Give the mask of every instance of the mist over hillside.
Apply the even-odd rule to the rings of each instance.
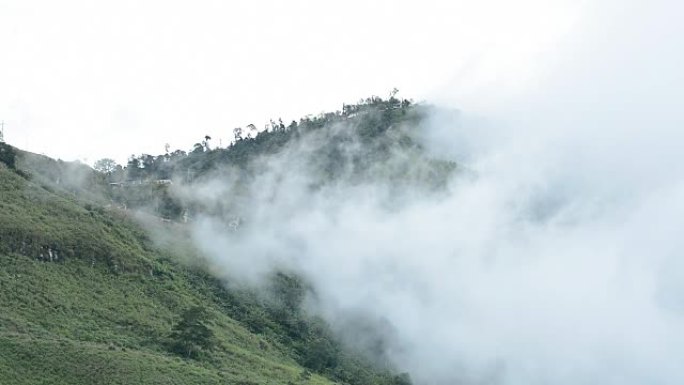
[[[605,1],[577,3],[487,2],[475,12],[406,14],[387,36],[366,34],[365,28],[329,50],[335,54],[316,64],[345,74],[372,59],[350,49],[356,43],[376,42],[389,59],[382,73],[422,80],[431,67],[442,76],[444,64],[416,46],[433,44],[442,56],[459,50],[467,36],[474,50],[449,77],[443,76],[427,101],[417,102],[396,90],[293,120],[272,119],[265,125],[220,126],[223,142],[211,136],[208,114],[198,118],[191,131],[195,142],[176,150],[159,137],[160,154],[133,154],[124,165],[106,157],[90,166],[55,160],[0,143],[0,346],[0,382],[21,383],[59,382],[182,383],[405,385],[497,384],[682,384],[681,358],[684,354],[684,240],[683,89],[682,4],[674,1]],[[504,37],[511,26],[555,24],[546,43],[543,28],[515,29],[507,39],[478,39],[484,28],[467,29],[481,21]],[[291,102],[327,97],[339,91],[332,86],[315,94],[285,86],[272,92]],[[193,112],[214,111],[222,125],[236,108],[198,96]],[[299,74],[307,65],[294,55],[267,63],[285,75],[288,60]],[[465,24],[452,46],[450,30],[418,24],[418,16],[448,25]],[[426,73],[404,70],[406,54],[426,62]],[[316,24],[336,23],[327,13]]]
[[[196,244],[213,258],[216,272],[259,286],[272,270],[288,271],[303,277],[313,288],[306,302],[307,310],[325,318],[343,338],[408,371],[418,384],[471,383],[621,383],[679,383],[678,360],[682,338],[680,237],[684,172],[681,160],[681,74],[671,63],[681,63],[681,53],[663,53],[679,45],[666,2],[659,2],[642,15],[632,9],[606,25],[592,25],[588,31],[606,33],[603,39],[572,41],[560,57],[567,60],[547,73],[544,86],[487,114],[428,113],[420,125],[421,134],[413,138],[426,158],[457,164],[436,190],[423,191],[422,184],[394,184],[383,178],[399,169],[404,176],[421,175],[422,162],[411,160],[411,151],[400,147],[363,170],[376,176],[365,179],[346,168],[364,149],[357,137],[341,140],[335,133],[354,132],[354,124],[332,124],[327,130],[293,141],[280,152],[261,157],[246,180],[239,169],[221,169],[222,177],[181,192],[208,205],[234,204],[244,222],[232,231],[223,215],[206,211],[193,222]],[[343,166],[334,183],[320,183],[318,149],[337,142]],[[637,26],[640,39],[626,39]],[[600,12],[615,11],[607,5]]]
[[[297,323],[307,319],[323,319],[335,341],[373,366],[408,373],[416,384],[484,383],[677,383],[678,341],[682,339],[677,229],[681,228],[682,175],[678,152],[672,141],[677,118],[658,104],[625,118],[622,110],[587,109],[580,103],[575,115],[532,97],[529,102],[548,110],[522,120],[478,116],[392,98],[372,97],[338,111],[286,124],[274,121],[266,131],[235,129],[235,141],[226,148],[211,148],[208,137],[192,151],[132,157],[126,167],[112,167],[94,176],[55,166],[38,156],[25,156],[19,163],[32,178],[98,204],[147,214],[137,217],[160,248],[176,247],[182,238],[155,220],[180,224],[208,271],[231,291],[247,287],[276,308],[277,332],[303,337]],[[337,380],[353,381],[332,359],[336,348],[326,344],[294,344],[301,363]],[[294,278],[297,300],[280,309],[290,299],[273,294],[274,277]],[[639,129],[647,116],[654,125],[647,132]],[[566,100],[567,89],[556,97]],[[320,359],[308,362],[311,353]]]
[[[678,342],[682,337],[680,318],[676,229],[681,227],[681,166],[664,162],[679,158],[672,144],[673,115],[657,117],[660,125],[642,133],[637,132],[644,109],[629,122],[613,110],[593,110],[591,114],[575,116],[572,126],[549,113],[521,122],[475,117],[449,110],[419,106],[401,108],[380,99],[363,114],[322,116],[319,124],[279,127],[259,137],[240,140],[223,152],[202,152],[211,162],[195,179],[170,186],[171,195],[193,209],[189,225],[196,246],[210,257],[213,274],[263,290],[274,272],[285,272],[301,278],[310,287],[302,303],[307,313],[324,318],[344,344],[363,352],[367,359],[407,371],[418,384],[483,383],[677,383]],[[382,115],[388,111],[395,115],[383,122]],[[629,163],[638,151],[639,163]]]
[[[423,172],[406,179],[399,169],[382,176],[374,166],[374,158],[386,163],[397,145],[409,147],[418,161],[420,150],[399,127],[401,122],[419,120],[418,109],[394,99],[370,98],[355,111],[304,119],[299,132],[279,126],[254,138],[239,139],[228,149],[201,147],[195,153],[153,157],[163,162],[159,168],[144,163],[123,169],[114,165],[101,172],[79,163],[55,160],[0,143],[0,260],[5,268],[0,276],[0,304],[6,310],[0,318],[0,382],[31,384],[41,381],[67,383],[164,383],[177,379],[185,383],[361,384],[410,385],[410,377],[373,345],[373,351],[346,342],[319,313],[307,311],[302,305],[315,290],[304,276],[286,268],[267,271],[255,286],[242,275],[228,276],[191,240],[194,227],[207,215],[216,215],[226,232],[241,231],[250,211],[249,194],[231,194],[229,199],[207,200],[200,192],[211,193],[205,183],[230,183],[245,186],[257,177],[264,156],[280,153],[306,138],[323,135],[320,146],[344,149],[325,137],[337,131],[341,142],[351,142],[354,135],[338,131],[323,121],[355,122],[366,140],[365,151],[350,161],[333,151],[317,151],[317,187],[352,180],[367,181],[379,178],[395,184],[412,183],[429,192],[439,188],[444,176],[454,168],[450,162],[425,163]],[[227,179],[232,171],[239,173],[239,179]],[[396,136],[386,134],[386,130],[396,130]]]
[[[665,138],[654,148],[652,136],[621,138],[620,116],[602,115],[611,134],[557,127],[546,132],[529,129],[509,138],[496,137],[495,144],[479,141],[486,126],[471,127],[456,115],[435,113],[423,123],[427,134],[415,136],[425,158],[415,157],[411,149],[393,148],[385,158],[363,167],[359,178],[351,164],[365,150],[360,138],[337,135],[355,130],[342,122],[294,141],[278,153],[260,158],[247,179],[240,169],[221,169],[220,176],[181,191],[210,208],[231,207],[199,213],[192,225],[197,246],[212,257],[216,273],[260,287],[272,271],[287,271],[301,277],[313,287],[305,302],[307,311],[325,318],[345,341],[410,373],[419,384],[484,383],[678,383],[676,371],[681,333],[679,304],[681,297],[676,253],[681,217],[682,179],[675,164],[660,178],[662,159],[678,157]],[[436,154],[445,155],[444,143],[459,143],[462,153],[452,153],[457,165],[429,190],[421,179],[433,142]],[[320,152],[329,143],[337,143],[339,172],[330,183],[321,183]],[[635,152],[638,139],[639,159],[653,166],[624,167]],[[236,230],[229,227],[232,218],[241,218]],[[389,176],[398,172],[403,176],[398,183]],[[460,131],[462,139],[450,136]]]

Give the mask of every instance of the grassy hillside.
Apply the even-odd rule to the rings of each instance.
[[[335,382],[379,384],[403,383],[406,379],[371,368],[336,344],[323,324],[300,313],[296,304],[289,307],[266,302],[247,290],[228,289],[204,270],[202,262],[192,255],[184,255],[186,263],[180,263],[177,256],[154,246],[143,229],[128,217],[129,213],[105,206],[56,187],[53,182],[29,172],[16,170],[0,161],[0,340],[0,384],[298,384],[323,384]],[[192,308],[202,308],[207,316],[200,321],[212,332],[211,346],[186,357],[174,350],[174,325],[179,325],[181,314]],[[288,279],[280,280],[286,284],[274,285],[274,294],[288,296],[303,289]]]
[[[272,122],[269,131],[236,130],[236,141],[227,148],[210,150],[209,144],[197,145],[191,153],[177,151],[157,156],[144,155],[130,160],[128,165],[99,173],[80,163],[62,162],[0,144],[0,355],[0,384],[306,384],[397,385],[411,383],[406,375],[394,374],[389,367],[373,367],[368,361],[387,365],[381,356],[368,360],[337,341],[324,321],[304,313],[300,307],[310,287],[296,277],[275,273],[270,286],[258,293],[212,277],[208,265],[188,240],[185,225],[177,221],[183,213],[223,212],[230,217],[249,215],[232,207],[203,207],[203,203],[173,195],[168,183],[156,183],[168,179],[191,184],[222,176],[216,170],[238,170],[236,183],[248,183],[263,165],[260,161],[291,150],[306,160],[307,171],[315,179],[312,188],[330,183],[384,182],[398,192],[410,184],[427,193],[441,190],[456,164],[428,158],[419,144],[420,123],[426,113],[423,108],[392,97],[388,100],[373,97],[356,105],[345,105],[343,110],[289,124]],[[110,187],[107,183],[125,181],[126,186]]]

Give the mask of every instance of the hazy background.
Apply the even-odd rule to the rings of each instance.
[[[466,1],[359,1],[331,2],[306,0],[290,1],[68,1],[0,0],[0,118],[6,121],[6,140],[19,147],[65,159],[95,160],[107,156],[122,162],[132,153],[163,153],[165,142],[186,151],[207,134],[226,145],[233,128],[251,123],[261,128],[270,118],[297,119],[307,114],[340,109],[342,104],[375,94],[385,97],[396,86],[404,97],[450,102],[462,108],[489,106],[497,99],[509,98],[535,84],[548,62],[539,60],[568,33],[579,29],[577,20],[593,16],[594,10],[574,1],[504,0]]]
[[[125,157],[132,152],[162,152],[164,143],[187,149],[204,135],[227,138],[235,125],[262,124],[270,117],[297,118],[396,87],[406,96],[439,102],[463,111],[459,119],[434,115],[424,142],[435,155],[454,159],[469,172],[467,178],[455,178],[444,197],[419,196],[390,211],[377,202],[383,187],[372,184],[314,192],[306,189],[307,176],[286,153],[272,160],[248,191],[256,203],[241,233],[228,233],[218,217],[197,218],[194,240],[214,259],[218,272],[253,283],[276,268],[286,268],[307,277],[319,295],[309,302],[310,310],[327,318],[342,335],[356,332],[344,318],[357,313],[388,330],[386,356],[401,369],[409,371],[418,384],[682,384],[681,359],[684,355],[684,270],[681,231],[684,227],[683,92],[682,2],[664,1],[525,2],[345,2],[334,6],[318,2],[226,4],[222,2],[164,3],[113,2],[109,4],[1,2],[0,118],[7,122],[7,139],[18,146],[64,158]],[[230,188],[219,183],[198,189],[203,200],[230,198]]]
[[[478,85],[458,91],[458,76],[443,82],[456,91],[433,90],[441,99],[462,107],[460,115],[432,115],[424,141],[432,154],[457,160],[466,173],[453,179],[445,196],[416,195],[399,205],[387,205],[384,198],[395,193],[372,181],[362,186],[339,183],[326,190],[308,190],[307,146],[276,156],[248,188],[253,201],[243,228],[234,234],[226,230],[221,218],[211,215],[195,222],[195,241],[213,258],[220,273],[258,285],[261,278],[279,268],[296,272],[311,282],[317,295],[308,302],[310,311],[324,316],[343,337],[362,343],[381,334],[385,341],[383,354],[420,384],[680,384],[684,379],[679,368],[684,351],[684,272],[681,231],[684,227],[683,96],[682,4],[674,2],[605,1],[585,4],[570,32],[559,36],[538,55],[530,55],[519,69],[504,57],[492,73],[481,62],[474,66]],[[232,197],[230,188],[219,183],[207,185],[199,199],[221,201]],[[365,337],[357,319],[376,327]]]

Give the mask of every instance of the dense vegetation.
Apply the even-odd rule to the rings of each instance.
[[[300,279],[282,272],[273,276],[269,287],[259,293],[213,277],[206,263],[189,242],[184,224],[174,221],[160,222],[157,217],[179,219],[185,211],[202,209],[170,193],[167,181],[197,183],[210,178],[223,166],[239,167],[248,179],[259,158],[279,153],[317,132],[325,132],[325,140],[314,151],[317,160],[310,166],[322,184],[345,178],[352,182],[370,178],[385,178],[388,183],[406,183],[405,169],[384,167],[381,174],[373,165],[386,163],[396,148],[417,156],[408,161],[424,163],[414,181],[435,188],[454,167],[451,163],[420,159],[420,147],[404,126],[415,127],[423,113],[420,107],[393,97],[387,100],[371,98],[337,112],[290,123],[272,122],[268,130],[257,133],[253,128],[235,129],[235,142],[225,149],[210,149],[208,136],[189,153],[178,151],[158,156],[133,157],[125,168],[105,159],[98,162],[99,173],[82,164],[63,162],[0,145],[0,318],[0,384],[104,383],[189,384],[231,383],[242,384],[344,383],[349,384],[408,384],[408,377],[396,373],[337,341],[323,320],[305,313],[300,306],[310,288]],[[349,156],[340,151],[340,145],[351,140],[361,140],[363,149]],[[147,206],[153,216],[142,216],[129,208]],[[164,240],[153,239],[151,234],[166,233]]]
[[[421,120],[425,111],[419,106],[414,105],[408,100],[395,98],[394,93],[387,100],[377,97],[371,97],[352,105],[344,105],[341,111],[321,114],[317,116],[308,116],[285,125],[281,119],[270,121],[263,130],[259,131],[253,124],[233,129],[234,140],[229,147],[212,149],[210,143],[211,137],[206,134],[201,142],[195,143],[190,151],[177,150],[170,152],[168,146],[165,154],[156,155],[144,154],[138,156],[132,155],[125,166],[118,165],[111,159],[105,158],[95,162],[95,168],[108,175],[111,181],[119,182],[126,181],[160,180],[174,178],[185,180],[194,180],[219,167],[226,165],[246,166],[256,158],[264,155],[275,154],[313,131],[329,130],[337,124],[345,124],[348,132],[359,139],[364,141],[367,147],[386,153],[392,145],[408,146],[417,144],[405,132],[401,137],[389,138],[384,135],[388,129],[410,122],[415,123]],[[318,159],[327,163],[339,160],[335,148],[338,143],[331,139],[326,147],[321,147],[320,152],[327,159]]]
[[[326,378],[353,384],[392,383],[401,379],[375,369],[343,351],[322,322],[302,314],[296,299],[301,298],[303,287],[290,277],[275,277],[272,292],[268,299],[246,289],[230,289],[207,273],[199,257],[185,255],[185,260],[155,247],[145,232],[122,211],[83,201],[73,196],[52,191],[1,164],[0,172],[0,290],[0,383],[24,384],[49,383],[255,383],[326,383]],[[161,224],[169,231],[183,232],[182,228]]]
[[[311,187],[319,187],[331,183],[387,183],[400,192],[408,183],[427,192],[440,189],[456,167],[455,163],[428,158],[418,139],[421,134],[421,123],[429,112],[429,107],[413,104],[410,100],[396,98],[394,91],[388,99],[371,97],[352,105],[343,105],[342,110],[303,118],[286,125],[280,120],[270,122],[263,131],[258,131],[254,125],[233,129],[234,141],[226,148],[211,149],[209,135],[187,152],[178,150],[155,156],[147,154],[130,157],[127,166],[117,165],[112,159],[101,159],[94,167],[103,173],[113,185],[121,187],[112,189],[111,198],[114,202],[129,207],[147,210],[160,217],[177,220],[184,214],[203,210],[200,203],[185,200],[169,192],[169,183],[198,184],[213,178],[223,177],[221,170],[239,170],[237,183],[246,185],[262,170],[262,160],[277,157],[288,151],[297,151],[297,157],[306,159],[305,170],[299,170],[315,177]],[[292,161],[281,156],[278,161]]]

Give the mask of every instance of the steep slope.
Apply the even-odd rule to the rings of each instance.
[[[457,166],[452,162],[430,158],[419,142],[427,109],[393,97],[386,101],[372,97],[358,104],[344,106],[344,110],[285,124],[272,122],[269,130],[253,135],[236,132],[236,141],[225,149],[210,150],[208,145],[198,146],[189,155],[181,151],[157,156],[142,155],[114,173],[100,174],[81,164],[58,161],[0,144],[0,376],[0,384],[71,383],[180,383],[291,384],[295,383],[410,384],[407,375],[397,375],[382,354],[360,351],[337,340],[324,320],[306,313],[301,306],[307,295],[315,294],[303,279],[281,272],[275,273],[267,287],[253,288],[243,287],[212,275],[212,267],[190,241],[191,228],[180,220],[185,216],[214,215],[230,227],[235,217],[248,223],[258,203],[248,189],[273,163],[285,167],[274,174],[287,173],[290,166],[309,176],[308,189],[317,190],[338,186],[383,185],[391,195],[387,205],[400,204],[403,191],[438,195]],[[229,197],[215,194],[210,200],[186,192],[215,181],[232,181]],[[370,342],[381,352],[383,340]]]
[[[130,213],[98,205],[59,191],[39,178],[32,179],[27,172],[17,172],[0,162],[0,330],[0,384],[207,384],[218,383],[251,384],[332,383],[327,379],[303,367],[301,363],[306,362],[294,345],[306,346],[307,341],[285,336],[276,313],[252,292],[225,288],[224,284],[207,274],[196,256],[186,254],[186,263],[180,263],[175,256],[154,246],[143,229],[129,218]],[[174,326],[178,327],[183,313],[197,307],[207,315],[199,322],[211,331],[211,347],[196,349],[195,354],[179,354],[174,346],[188,341],[174,341]],[[345,381],[355,383],[391,383],[399,378],[375,371],[357,360],[346,359],[355,364],[345,366]],[[341,375],[322,367],[320,373],[340,379]]]

